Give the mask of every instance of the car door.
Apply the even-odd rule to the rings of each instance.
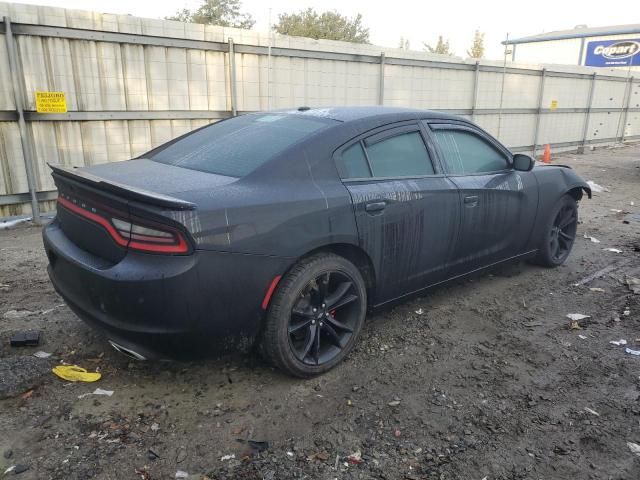
[[[443,173],[438,165],[433,163],[434,147],[425,141],[425,133],[418,121],[384,128],[356,138],[336,152],[336,162],[342,179],[351,196],[358,230],[360,245],[369,255],[374,265],[377,281],[374,303],[382,303],[419,289],[442,279],[452,253],[459,222],[460,209],[457,188]]]
[[[429,123],[430,132],[446,174],[458,187],[460,206],[462,213],[460,230],[452,258],[452,274],[464,273],[522,253],[532,230],[536,214],[538,191],[536,179],[531,172],[514,171],[511,156],[508,150],[479,128],[467,123],[447,123]]]

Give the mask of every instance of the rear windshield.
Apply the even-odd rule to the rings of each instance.
[[[252,114],[240,116],[216,123],[189,134],[169,145],[148,153],[142,156],[161,163],[227,176],[240,177],[248,174],[273,157],[306,137],[329,127],[337,122],[329,119],[272,113],[274,114]]]

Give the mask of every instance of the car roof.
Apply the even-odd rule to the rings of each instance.
[[[284,113],[307,116],[326,118],[342,122],[348,122],[367,119],[375,117],[379,118],[385,116],[392,117],[396,119],[400,116],[406,115],[407,119],[420,118],[431,118],[455,120],[460,118],[453,115],[435,111],[412,108],[383,106],[339,106],[335,107],[299,107],[295,109],[287,109],[279,110],[280,113]]]

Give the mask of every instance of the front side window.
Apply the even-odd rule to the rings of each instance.
[[[499,171],[507,169],[509,165],[505,156],[486,141],[478,136],[468,131],[455,129],[447,130],[434,130],[434,137],[442,153],[445,166],[448,173],[462,175],[467,174],[486,173]]]
[[[338,123],[334,120],[293,115],[274,113],[272,114],[253,114],[240,116],[216,123],[191,133],[166,146],[153,150],[142,156],[158,162],[200,171],[235,177],[245,176],[284,150],[307,137]]]

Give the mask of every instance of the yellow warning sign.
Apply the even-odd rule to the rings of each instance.
[[[552,110],[556,110],[558,107],[558,101],[556,100],[551,100],[551,104],[550,109]]]
[[[46,92],[36,91],[36,111],[39,113],[67,113],[67,107],[66,98],[64,92]]]

